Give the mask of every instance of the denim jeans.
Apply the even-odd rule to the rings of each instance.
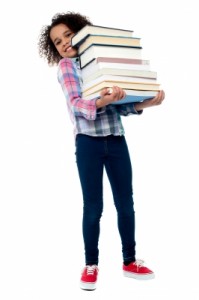
[[[82,225],[85,254],[85,261],[86,265],[91,264],[98,264],[99,260],[99,252],[98,245],[100,230],[100,219],[102,215],[103,207],[103,173],[105,168],[110,184],[117,213],[117,220],[118,228],[121,240],[123,261],[135,261],[135,217],[133,201],[132,174],[132,167],[128,149],[125,138],[124,136],[116,136],[110,135],[106,137],[94,137],[81,134],[76,135],[76,160],[83,196],[83,216]]]

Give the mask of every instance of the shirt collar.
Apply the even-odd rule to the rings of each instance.
[[[74,61],[72,62],[79,62],[79,57],[70,58]]]

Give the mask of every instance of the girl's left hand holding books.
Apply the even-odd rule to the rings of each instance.
[[[162,102],[165,98],[165,92],[162,90],[160,90],[156,96],[154,98],[146,100],[142,102],[135,103],[134,106],[137,111],[143,110],[145,108],[154,106],[162,104]]]

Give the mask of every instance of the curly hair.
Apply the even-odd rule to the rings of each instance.
[[[57,65],[61,58],[62,58],[58,52],[51,39],[50,36],[51,29],[55,26],[60,24],[64,24],[74,33],[76,33],[85,26],[88,25],[92,25],[92,24],[88,17],[84,16],[79,13],[72,12],[69,12],[65,13],[58,13],[54,15],[51,21],[51,25],[46,25],[42,27],[38,43],[39,52],[39,56],[47,60],[47,63],[52,66],[56,64]]]

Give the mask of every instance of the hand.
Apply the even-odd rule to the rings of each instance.
[[[113,86],[110,90],[110,88],[105,88],[101,91],[100,96],[101,96],[96,102],[97,108],[99,108],[107,105],[113,102],[115,102],[124,98],[125,98],[126,94],[124,90],[121,88],[117,86]]]
[[[159,105],[161,104],[165,97],[165,92],[162,90],[161,89],[158,93],[153,99],[147,100],[150,104],[150,106]]]
[[[144,101],[139,103],[135,103],[135,105],[134,105],[136,110],[139,111],[144,109],[145,108],[154,106],[162,104],[162,102],[165,98],[165,92],[162,90],[160,90],[154,98],[150,99]]]

